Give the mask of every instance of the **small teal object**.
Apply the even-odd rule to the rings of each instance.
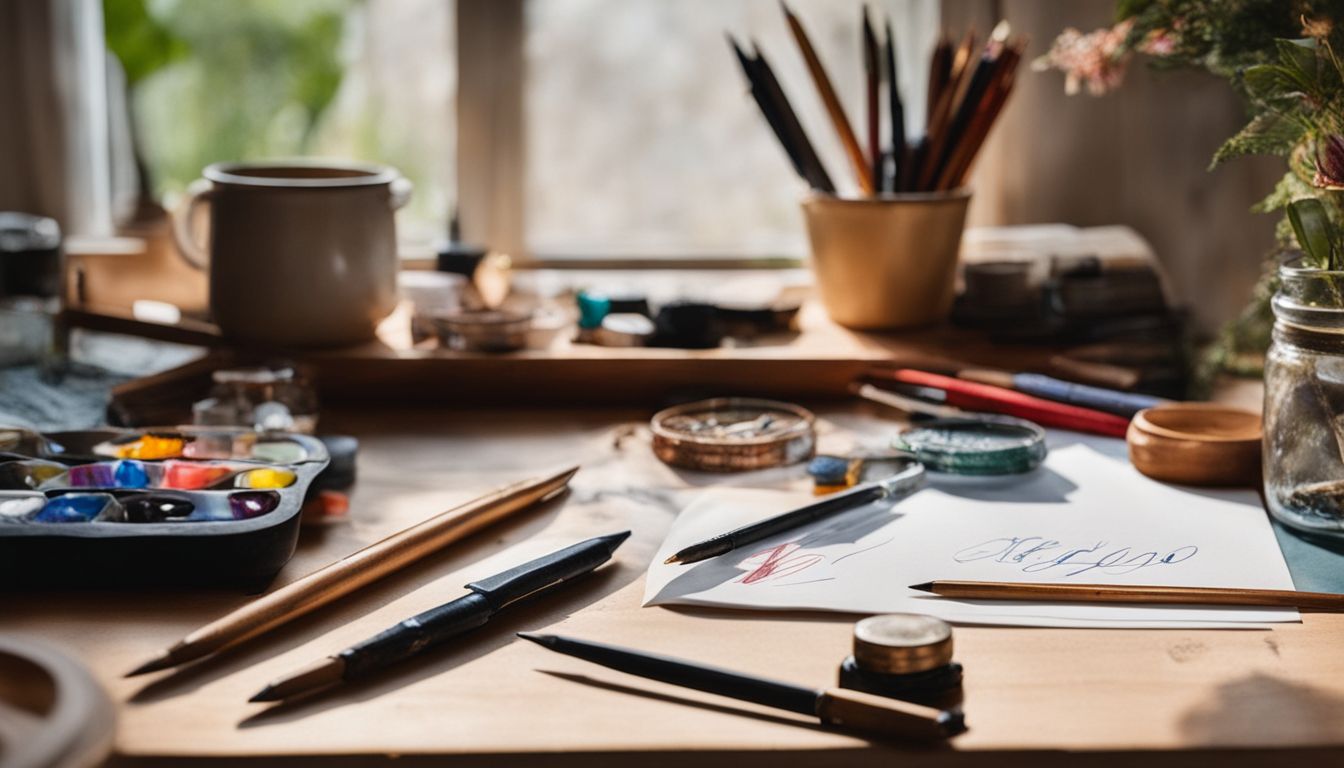
[[[581,290],[576,297],[579,313],[578,326],[584,329],[595,329],[600,327],[604,318],[608,315],[611,309],[611,298],[601,294]]]
[[[931,472],[980,476],[1021,474],[1032,471],[1041,465],[1046,456],[1045,431],[1039,426],[1022,418],[986,417],[937,419],[921,423],[896,437],[895,447],[908,452]]]
[[[120,488],[146,488],[149,484],[148,475],[142,463],[134,460],[124,460],[117,463],[114,475],[115,485]]]
[[[55,523],[77,523],[94,521],[110,504],[115,504],[115,500],[110,494],[98,493],[72,493],[55,497],[46,503],[44,507],[33,518],[36,522]]]

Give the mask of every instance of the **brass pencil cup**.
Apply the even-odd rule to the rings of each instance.
[[[844,199],[827,195],[814,195],[802,205],[811,246],[811,265],[824,307],[834,321],[849,328],[865,330],[887,330],[931,325],[946,320],[952,306],[960,244],[971,192],[966,188],[945,192],[901,194],[869,199]]]

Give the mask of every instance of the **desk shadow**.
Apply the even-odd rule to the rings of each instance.
[[[612,593],[631,581],[628,575],[617,575],[621,567],[604,567],[587,578],[565,585],[554,593],[500,614],[483,627],[459,638],[453,639],[416,657],[374,673],[372,678],[337,685],[294,700],[275,704],[240,721],[238,727],[244,729],[291,722],[322,712],[367,701],[386,695],[415,682],[444,673],[494,652],[516,640],[515,632],[558,623],[584,607]]]
[[[309,643],[347,620],[333,614],[336,605],[328,605],[268,632],[264,637],[248,641],[196,662],[170,671],[139,689],[126,700],[130,705],[151,703],[189,693],[230,674],[249,668],[264,660]],[[461,547],[481,547],[485,541],[491,541],[491,552],[510,547],[537,536],[557,519],[566,496],[562,495],[533,509],[495,524],[490,529],[444,549],[434,555],[360,589],[336,602],[348,607],[352,605],[379,606],[430,584],[463,567],[464,563],[458,556]],[[609,590],[593,599],[600,599],[638,578],[643,570],[618,559],[594,575]],[[462,584],[445,584],[444,602],[459,595]]]
[[[564,680],[613,692],[626,694],[663,702],[695,707],[719,713],[755,719],[768,722],[810,729],[816,731],[826,730],[819,724],[778,715],[759,712],[740,707],[714,703],[653,691],[595,678],[585,675],[542,669],[538,669],[541,673]]]
[[[948,495],[982,502],[1037,503],[1067,503],[1069,495],[1079,487],[1069,479],[1046,467],[1042,466],[1025,476],[1004,476],[1000,478],[988,478],[936,479],[930,476],[929,485]]]
[[[1274,721],[1274,744],[1333,744],[1344,729],[1344,698],[1332,692],[1258,672],[1218,686],[1212,699],[1195,706],[1183,715],[1179,723],[1180,728],[1194,743],[1224,747],[1240,745],[1263,746],[1267,720]]]
[[[797,535],[789,533],[764,539],[732,552],[691,565],[661,588],[652,602],[665,601],[703,592],[742,576],[750,570],[742,565],[744,561],[779,543],[790,541],[789,536]],[[797,544],[797,552],[837,544],[852,544],[902,517],[886,505],[880,504],[867,506],[837,515],[791,541]]]

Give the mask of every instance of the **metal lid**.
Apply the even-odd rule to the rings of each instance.
[[[664,463],[688,469],[725,472],[755,470],[803,461],[813,456],[815,445],[815,416],[805,408],[784,402],[751,398],[715,398],[666,409],[655,414],[651,421],[654,454]]]
[[[870,617],[857,622],[854,631],[853,654],[858,665],[866,671],[887,674],[907,674],[921,672],[944,666],[952,661],[953,643],[951,627],[945,622],[935,617],[920,614],[898,613]]]

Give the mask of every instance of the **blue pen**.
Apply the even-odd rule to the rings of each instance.
[[[1042,398],[1107,412],[1130,418],[1139,411],[1162,404],[1169,401],[1154,396],[1117,391],[1065,381],[1040,374],[1020,373],[1012,375],[1013,388],[1027,394]]]
[[[1139,411],[1169,402],[1164,399],[1148,395],[1124,392],[1070,382],[1044,375],[1028,373],[1012,373],[981,369],[965,369],[957,373],[958,378],[1011,389],[1040,398],[1105,412],[1129,418]]]

